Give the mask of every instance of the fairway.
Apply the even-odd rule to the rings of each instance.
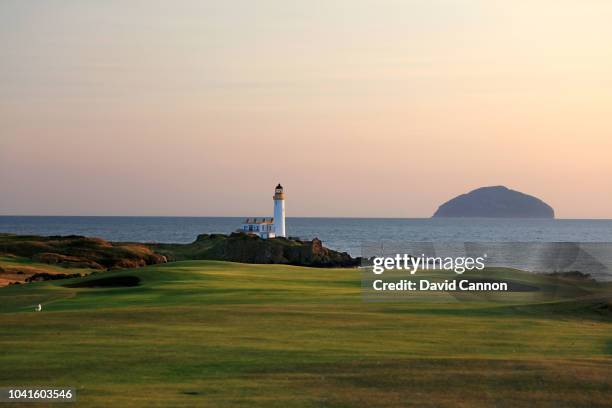
[[[550,278],[503,269],[488,273],[538,286],[539,292],[524,292],[503,301],[477,297],[462,298],[443,292],[419,296],[405,302],[368,302],[362,296],[360,271],[353,269],[321,269],[273,265],[253,265],[208,261],[186,261],[113,272],[96,273],[85,278],[9,286],[0,290],[0,386],[74,386],[80,406],[322,407],[379,406],[387,407],[498,406],[604,407],[612,404],[612,314],[609,301],[610,285],[554,281]],[[37,303],[44,304],[42,313],[32,311]],[[544,296],[553,289],[555,296]]]

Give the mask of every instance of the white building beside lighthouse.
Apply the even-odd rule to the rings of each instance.
[[[264,239],[279,237],[286,237],[285,218],[285,201],[284,190],[280,183],[275,187],[275,193],[273,197],[274,205],[274,218],[259,218],[255,217],[246,219],[239,231],[251,234],[255,234]]]

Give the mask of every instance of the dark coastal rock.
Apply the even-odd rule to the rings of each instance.
[[[432,217],[478,217],[501,218],[554,218],[554,210],[547,204],[538,198],[501,186],[480,188],[454,198],[441,205]]]
[[[352,258],[348,253],[335,251],[324,247],[320,239],[305,240],[281,238],[269,239],[263,239],[255,235],[238,232],[229,235],[215,234],[201,234],[192,244],[150,244],[152,249],[156,252],[165,255],[170,260],[219,260],[246,263],[267,264],[284,264],[319,267],[353,267],[359,265],[359,259]]]

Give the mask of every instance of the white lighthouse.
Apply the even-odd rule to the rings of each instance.
[[[285,224],[285,199],[284,195],[283,188],[279,182],[275,189],[275,193],[273,197],[274,203],[274,221],[275,237],[286,237]]]
[[[285,202],[284,191],[282,186],[278,184],[275,189],[275,193],[273,197],[274,203],[274,214],[273,218],[256,218],[258,217],[248,218],[243,222],[242,226],[238,231],[248,234],[253,234],[265,239],[279,237],[286,237],[285,220]]]

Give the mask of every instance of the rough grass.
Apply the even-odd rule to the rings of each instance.
[[[0,386],[59,385],[76,387],[79,406],[182,406],[345,407],[354,406],[483,407],[496,406],[605,407],[612,401],[612,321],[609,310],[599,307],[609,299],[609,286],[582,282],[565,282],[503,270],[488,272],[496,277],[539,285],[543,294],[566,284],[559,296],[534,299],[526,292],[509,299],[460,299],[450,295],[425,295],[411,302],[369,303],[362,298],[360,276],[356,270],[314,269],[285,266],[250,265],[205,261],[190,261],[94,275],[86,278],[0,288]],[[140,284],[134,287],[68,287],[103,277],[138,277]],[[31,311],[36,303],[43,303],[43,313]]]
[[[45,273],[54,275],[61,274],[81,274],[86,275],[97,270],[86,268],[72,268],[68,269],[63,267],[34,261],[28,258],[20,257],[12,255],[0,255],[0,287],[8,285],[15,282],[24,283],[27,278],[35,274]]]
[[[155,253],[144,244],[132,243],[112,243],[99,238],[94,238],[78,236],[51,236],[47,237],[27,235],[19,235],[0,233],[0,255],[11,255],[22,258],[26,258],[39,263],[52,264],[68,268],[81,268],[102,270],[112,268],[129,268],[165,262],[167,260],[162,256]]]

